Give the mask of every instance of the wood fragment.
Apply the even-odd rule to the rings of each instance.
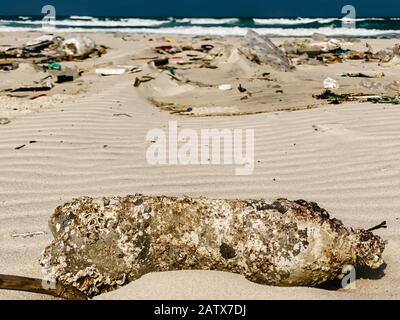
[[[44,280],[19,276],[9,275],[0,274],[0,289],[22,291],[34,293],[49,295],[54,297],[66,299],[71,300],[87,300],[87,296],[73,287],[66,287],[60,284],[56,284],[54,288],[49,288],[47,289],[43,287]]]

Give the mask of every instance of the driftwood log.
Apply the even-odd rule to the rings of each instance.
[[[369,230],[346,228],[341,221],[333,218],[315,203],[302,200],[293,201],[278,199],[273,201],[259,200],[214,200],[203,198],[195,199],[187,197],[151,197],[138,194],[133,196],[102,198],[85,197],[76,199],[57,208],[51,218],[50,227],[56,239],[45,249],[40,262],[46,274],[66,286],[73,286],[89,297],[115,289],[151,272],[175,270],[218,270],[241,274],[251,281],[263,284],[282,286],[314,286],[341,276],[344,265],[379,267],[383,264],[382,253],[384,249],[384,241]]]

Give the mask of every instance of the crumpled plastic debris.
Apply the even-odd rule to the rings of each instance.
[[[79,37],[75,37],[67,39],[62,43],[62,50],[65,54],[66,56],[77,57],[84,57],[89,55],[95,50],[96,46],[96,44],[94,40],[88,37],[84,36],[77,36]]]
[[[232,86],[229,84],[221,84],[223,85],[219,85],[219,90],[223,91],[227,91],[232,90]]]
[[[325,79],[323,85],[324,83],[324,88],[327,89],[335,89],[339,88],[339,84],[338,83],[335,79],[329,77]]]
[[[292,71],[295,67],[291,65],[290,61],[283,51],[273,44],[273,43],[269,38],[261,36],[256,32],[252,30],[249,30],[244,38],[244,43],[239,51],[245,55],[248,59],[257,63],[267,64],[281,71]]]

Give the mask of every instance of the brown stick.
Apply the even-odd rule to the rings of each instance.
[[[60,298],[71,300],[88,300],[87,296],[75,288],[73,287],[65,287],[60,284],[56,284],[54,289],[51,288],[47,289],[43,287],[43,283],[41,279],[37,279],[19,276],[7,275],[0,274],[0,289],[13,290],[30,292],[44,294],[49,295]]]
[[[386,221],[384,221],[379,224],[375,226],[368,229],[367,230],[367,231],[371,231],[383,228],[387,228]]]

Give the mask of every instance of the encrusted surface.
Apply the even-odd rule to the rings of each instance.
[[[57,208],[49,223],[56,240],[42,252],[41,264],[46,272],[64,284],[74,286],[89,296],[94,296],[117,288],[150,272],[191,269],[228,271],[241,274],[251,281],[264,284],[284,286],[314,286],[339,276],[344,265],[379,267],[383,262],[384,241],[366,230],[353,230],[345,227],[340,221],[330,218],[328,213],[317,205],[303,200],[293,201],[282,199],[272,201],[262,200],[220,200],[165,197],[150,197],[137,194],[125,197],[94,198],[85,197],[76,199]]]

